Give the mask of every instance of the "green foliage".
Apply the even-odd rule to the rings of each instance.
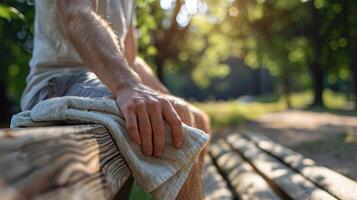
[[[146,51],[140,53],[144,56],[149,55],[156,55],[152,53],[154,52],[150,52],[149,48],[155,48],[152,46],[151,33],[156,27],[157,29],[157,20],[154,18],[159,16],[157,15],[152,15],[153,10],[155,3],[157,2],[153,1],[142,0],[137,2],[137,25],[139,33],[139,47],[143,50],[145,49]]]
[[[352,13],[356,7],[356,1],[348,0],[344,1],[332,0],[275,0],[271,1],[261,0],[248,1],[244,0],[220,1],[214,0],[198,1],[197,10],[187,15],[190,23],[182,25],[178,24],[180,13],[188,12],[188,4],[181,6],[178,16],[174,17],[175,3],[188,1],[172,1],[172,7],[163,9],[160,5],[160,1],[148,0],[137,0],[137,23],[140,55],[156,70],[159,58],[164,60],[164,74],[170,78],[170,87],[176,91],[184,91],[185,84],[194,84],[201,88],[215,88],[210,86],[217,80],[222,80],[231,73],[230,69],[225,63],[228,57],[241,57],[247,65],[254,68],[267,68],[279,81],[278,90],[286,87],[293,92],[311,88],[313,78],[308,66],[317,59],[321,65],[325,74],[325,85],[341,91],[350,92],[347,85],[351,83],[352,64],[354,57],[351,52],[356,52],[357,24],[357,16]],[[16,1],[8,0],[0,3],[0,56],[1,60],[0,77],[2,82],[7,85],[9,96],[18,100],[25,85],[25,77],[28,72],[28,64],[31,54],[34,10],[32,5],[28,5],[26,1]],[[312,35],[313,28],[312,8],[316,9],[320,20],[316,29],[319,37],[318,50]],[[173,38],[172,42],[164,48],[164,38],[167,34]],[[173,25],[178,25],[174,32],[168,32]],[[212,90],[211,94],[218,91]]]
[[[153,198],[151,194],[149,193],[144,192],[143,189],[142,189],[136,184],[134,184],[130,195],[130,200],[153,200]]]
[[[24,15],[15,8],[13,7],[2,5],[0,3],[0,18],[3,18],[7,20],[8,21],[10,21],[15,18],[23,20],[25,20],[25,19]]]
[[[14,99],[18,100],[25,85],[25,78],[28,72],[28,62],[31,55],[32,41],[33,7],[16,1],[6,1],[0,4],[0,58],[1,62],[0,75],[0,83],[7,86],[7,94]]]

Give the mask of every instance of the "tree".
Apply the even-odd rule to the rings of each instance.
[[[343,1],[344,7],[344,12],[346,13],[346,17],[344,20],[348,23],[347,26],[347,31],[348,43],[349,55],[351,59],[350,68],[351,68],[354,88],[355,99],[355,110],[357,110],[357,59],[356,55],[357,49],[357,17],[356,15],[357,5],[356,1],[350,0],[345,0]]]
[[[0,4],[0,58],[1,62],[0,73],[0,93],[1,111],[0,122],[8,122],[14,110],[12,101],[18,102],[20,96],[25,84],[25,77],[28,71],[27,63],[30,57],[30,53],[32,37],[30,31],[32,20],[26,20],[33,17],[33,9],[22,3],[11,1],[6,1]]]

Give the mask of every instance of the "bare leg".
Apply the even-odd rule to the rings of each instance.
[[[203,198],[202,185],[202,176],[203,162],[204,156],[206,152],[206,149],[201,152],[188,177],[186,181],[176,199],[179,200],[191,200],[193,199],[198,200],[202,200]],[[194,125],[195,127],[200,129],[204,131],[208,134],[210,134],[210,124],[209,119],[206,114],[196,108],[195,108],[190,109],[190,110],[194,117],[194,122],[190,125]]]

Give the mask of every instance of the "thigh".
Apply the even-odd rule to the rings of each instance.
[[[89,97],[90,98],[103,98],[112,96],[110,91],[108,89],[97,77],[94,73],[90,72],[83,72],[83,73],[72,75],[56,77],[50,80],[48,84],[49,84],[48,91],[48,98],[67,96]]]

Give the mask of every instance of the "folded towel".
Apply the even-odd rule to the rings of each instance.
[[[183,131],[185,135],[185,143],[181,149],[173,148],[170,131],[168,130],[165,151],[161,158],[156,158],[144,155],[141,151],[140,146],[132,142],[129,138],[127,131],[125,122],[121,113],[119,110],[115,100],[111,99],[74,97],[60,97],[46,100],[39,103],[32,110],[22,112],[13,116],[11,123],[11,127],[23,127],[46,126],[60,124],[64,121],[74,123],[89,123],[102,124],[107,128],[114,139],[121,153],[125,159],[132,174],[137,183],[142,186],[145,191],[152,193],[155,199],[165,199],[170,200],[175,198],[183,185],[192,167],[194,162],[209,140],[209,136],[200,130],[184,125],[183,126]]]

